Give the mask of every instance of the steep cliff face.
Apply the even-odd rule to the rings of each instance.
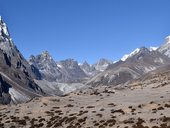
[[[80,82],[87,77],[87,76],[83,70],[82,70],[78,64],[78,62],[73,59],[68,59],[58,62],[58,65],[60,65],[62,74],[63,74],[63,81],[68,82],[72,82],[70,83],[75,82]]]
[[[1,99],[0,103],[8,103],[11,101],[18,103],[16,102],[23,102],[28,100],[36,96],[40,96],[45,94],[43,92],[41,89],[38,85],[34,83],[33,79],[41,79],[41,77],[37,75],[38,73],[38,69],[37,71],[35,67],[29,65],[29,63],[27,62],[14,44],[10,36],[8,29],[6,25],[3,21],[1,17],[0,18],[0,65],[0,73],[1,89],[0,93]],[[5,98],[5,102],[4,100]]]

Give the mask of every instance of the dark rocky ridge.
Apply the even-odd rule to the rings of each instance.
[[[102,72],[107,69],[107,67],[113,63],[112,61],[102,58],[98,61],[98,62],[92,65],[92,67],[93,67],[98,71]]]
[[[42,77],[42,79],[45,79],[49,81],[56,81],[57,79],[61,79],[62,77],[62,75],[59,69],[59,68],[56,63],[52,58],[50,54],[46,51],[45,50],[42,54],[35,56],[32,55],[29,60],[29,63],[33,66],[37,68],[40,72],[40,74]]]
[[[32,55],[29,60],[29,63],[38,69],[39,69],[40,73],[41,73],[42,79],[44,79],[48,81],[53,82],[69,83],[80,82],[88,76],[84,73],[84,71],[79,67],[78,62],[72,59],[67,59],[62,61],[56,62],[53,59],[50,54],[46,51],[36,56],[34,56]]]
[[[34,83],[33,79],[40,79],[42,78],[36,74],[38,74],[38,70],[34,67],[29,65],[29,64],[24,58],[17,48],[14,44],[11,38],[6,25],[2,20],[2,18],[0,18],[0,63],[1,89],[0,96],[1,96],[5,95],[4,98],[2,96],[0,102],[3,103],[9,103],[12,98],[13,102],[19,102],[21,101],[14,96],[17,96],[16,93],[22,93],[25,97],[25,99],[30,99],[36,96],[40,96],[45,94],[43,92],[41,89],[38,85]],[[17,92],[14,93],[15,92],[10,92],[10,88],[11,88]],[[10,98],[10,93],[13,93],[13,96]],[[4,101],[5,98],[10,99],[7,101]]]

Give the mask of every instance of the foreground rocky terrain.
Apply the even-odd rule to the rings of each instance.
[[[29,102],[22,104],[12,105],[0,106],[0,124],[1,128],[18,128],[22,127],[27,128],[43,127],[45,128],[50,127],[57,128],[95,128],[108,128],[110,127],[115,128],[119,127],[120,128],[166,128],[170,127],[170,119],[169,115],[170,111],[170,87],[169,83],[170,81],[168,73],[162,73],[161,77],[155,75],[151,79],[156,82],[151,82],[148,80],[143,80],[146,82],[135,84],[136,81],[125,87],[120,86],[115,88],[106,86],[86,89],[71,93],[62,97],[52,97],[34,98]]]

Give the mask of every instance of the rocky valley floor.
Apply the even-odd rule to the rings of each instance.
[[[119,88],[103,87],[92,89],[88,89],[69,94],[62,97],[50,97],[36,98],[31,101],[30,102],[16,105],[0,106],[0,128],[35,128],[39,127],[46,128],[50,127],[53,128],[113,128],[166,128],[170,127],[170,86],[169,84],[162,86],[157,86],[157,84],[151,84],[147,86],[138,86],[126,88]]]

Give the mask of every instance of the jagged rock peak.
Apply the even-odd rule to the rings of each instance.
[[[48,51],[43,51],[41,55],[46,58],[52,59],[52,58]]]
[[[85,75],[92,76],[94,76],[97,72],[98,74],[98,72],[93,65],[91,65],[86,61],[84,61],[83,64],[80,65],[80,68],[87,74]]]
[[[105,59],[106,58],[101,58],[97,63],[92,66],[96,68],[95,69],[99,71],[104,71],[111,63],[112,65],[112,61]]]
[[[30,56],[29,60],[33,60],[37,58],[38,57],[39,58],[52,59],[52,57],[48,51],[43,51],[42,53],[36,56],[32,55]]]
[[[80,65],[81,69],[85,71],[83,72],[89,72],[93,70],[95,70],[95,68],[90,65],[87,61],[84,61],[83,64]]]
[[[49,53],[48,51],[43,51],[42,53],[34,56],[35,55],[31,55],[29,59],[29,63],[31,64],[39,62],[44,63],[52,63],[50,62],[54,63],[55,63],[55,62],[52,57]]]
[[[6,25],[3,21],[2,17],[0,15],[0,35],[5,35],[9,37],[10,35],[8,29]]]
[[[79,63],[75,60],[70,58],[68,59],[60,61],[62,62],[73,63],[73,62],[78,64]]]
[[[78,62],[76,60],[72,59],[65,59],[67,60],[62,60],[61,62],[64,66],[69,67],[77,67],[78,66]]]
[[[147,48],[143,46],[143,47],[140,48],[138,53],[150,53],[151,51]]]
[[[112,63],[112,62],[104,58],[101,58],[98,62],[98,64],[103,64],[108,63]]]
[[[31,55],[29,59],[29,63],[34,65],[34,66],[38,64],[43,65],[47,65],[45,64],[51,65],[55,65],[56,67],[56,63],[52,57],[49,53],[48,51],[44,51],[40,54],[35,56],[33,55]]]
[[[147,50],[149,49],[144,46],[140,47],[140,50],[143,51],[149,51]]]
[[[3,19],[1,15],[0,17],[0,23],[2,24],[3,23]]]
[[[29,60],[34,60],[35,58],[34,54],[33,56],[32,54],[29,58]]]
[[[18,50],[14,44],[10,36],[8,29],[6,25],[3,21],[2,16],[0,19],[0,41],[1,39],[0,45],[0,49],[4,51],[9,55],[10,55],[13,53],[11,52],[16,50],[17,52]]]
[[[82,65],[90,66],[90,64],[86,61],[84,61]]]

